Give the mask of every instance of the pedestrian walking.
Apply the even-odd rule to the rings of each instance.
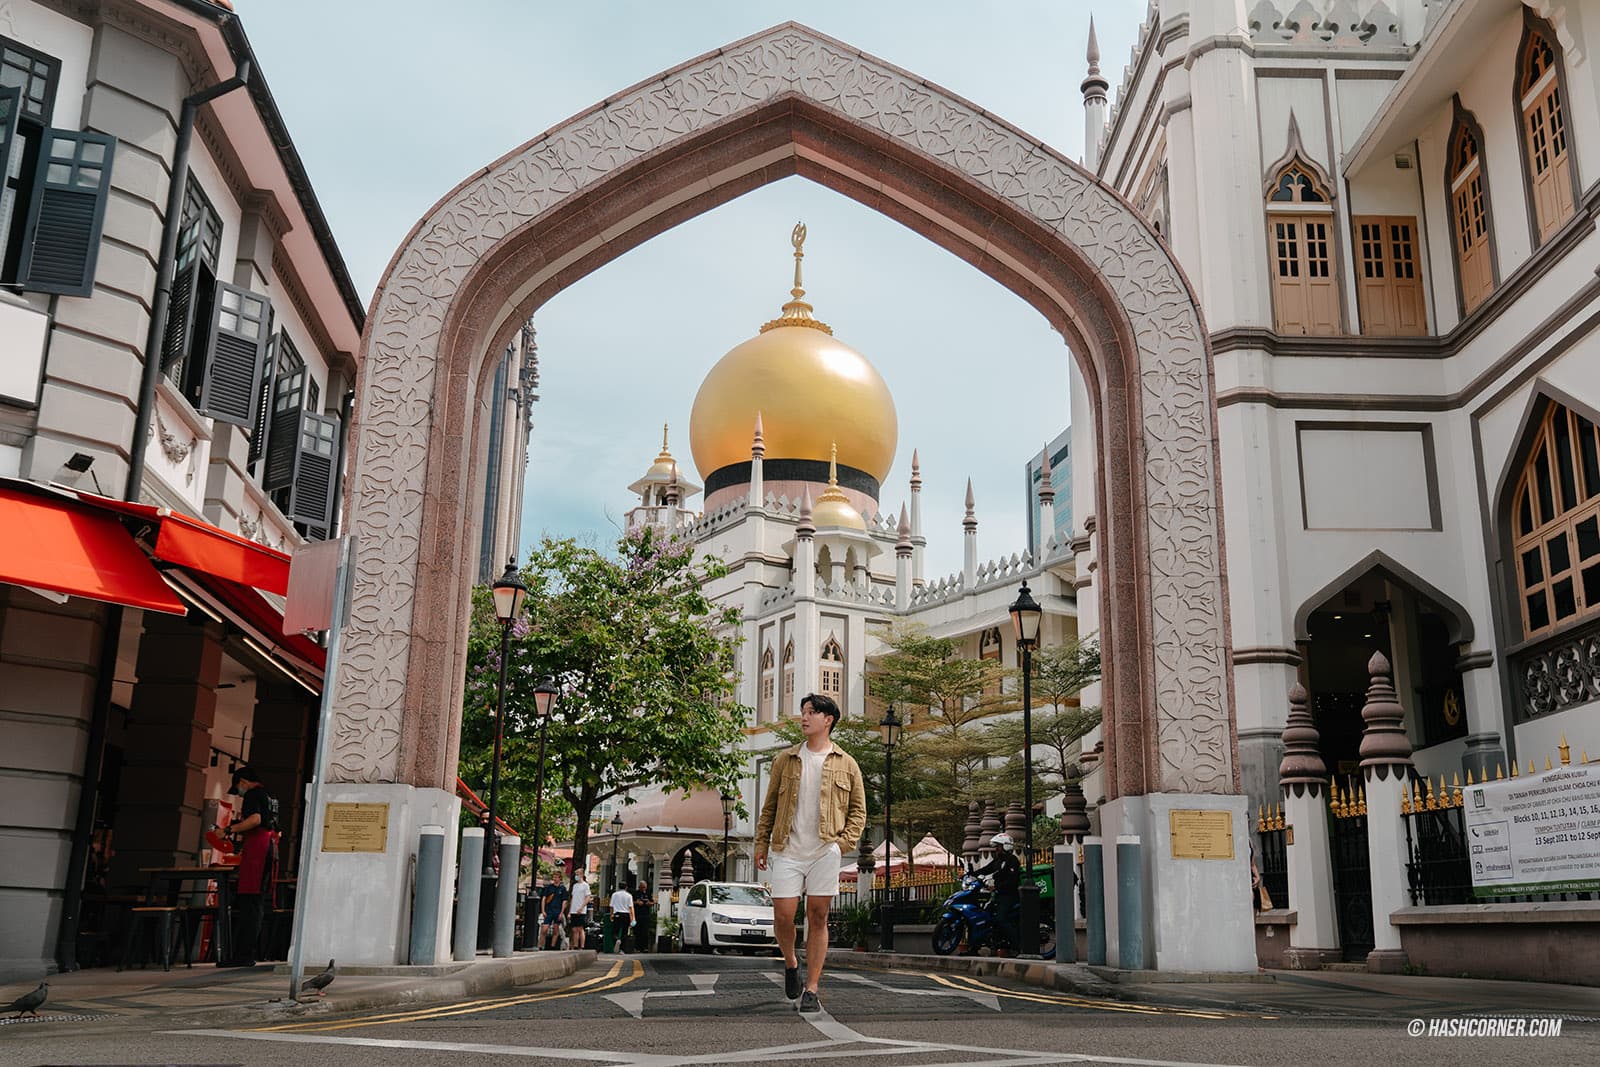
[[[811,694],[801,700],[800,717],[803,741],[776,756],[756,832],[755,859],[757,869],[770,872],[776,935],[785,962],[785,994],[803,1013],[820,1011],[819,985],[828,946],[827,919],[833,897],[837,894],[843,847],[854,847],[866,825],[866,805],[862,775],[855,759],[832,743],[831,734],[841,714],[836,703],[827,696]],[[807,973],[802,986],[797,955],[795,918],[802,895],[805,899]]]
[[[652,903],[646,886],[641,882],[633,895],[635,916],[634,937],[634,952],[639,953],[647,953],[653,951],[655,944],[655,926],[652,916]]]
[[[558,878],[551,877],[540,890],[541,916],[540,947],[544,949],[555,949],[560,947],[560,938],[570,893]]]
[[[625,942],[635,918],[634,900],[624,884],[618,887],[612,894],[609,902],[613,943],[616,954],[623,954],[626,950]]]
[[[591,892],[587,882],[581,873],[574,873],[570,897],[568,904],[569,938],[571,949],[580,950],[585,948],[589,907],[591,902]]]

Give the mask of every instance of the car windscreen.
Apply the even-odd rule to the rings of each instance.
[[[729,905],[772,906],[772,899],[765,887],[729,885],[727,886],[710,886],[712,904]]]

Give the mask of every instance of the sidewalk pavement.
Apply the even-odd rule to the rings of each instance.
[[[1475,1015],[1561,1016],[1569,1020],[1600,1021],[1600,988],[1546,983],[1373,974],[1354,971],[1270,971],[1251,974],[1185,974],[1130,971],[1042,961],[834,950],[829,953],[833,965],[880,970],[938,971],[1005,978],[1087,997],[1287,1015],[1364,1019],[1404,1019]],[[135,1022],[155,1018],[163,1026],[259,1023],[309,1016],[453,1002],[565,977],[595,961],[595,951],[521,952],[503,960],[481,955],[475,962],[428,967],[340,968],[325,997],[289,1002],[287,968],[219,969],[211,965],[117,972],[107,967],[51,976],[49,996],[37,1023]],[[0,986],[0,1005],[33,989],[36,982]],[[0,1028],[35,1024],[30,1017],[14,1023],[5,1018]],[[307,970],[307,977],[323,969],[319,960]]]
[[[595,952],[586,951],[529,951],[498,959],[482,954],[475,961],[427,967],[336,967],[336,978],[322,998],[307,994],[299,1004],[289,1000],[288,966],[264,964],[251,968],[219,968],[211,964],[117,971],[111,968],[93,968],[49,976],[49,993],[38,1022],[134,1021],[158,1016],[164,1026],[213,1025],[226,1021],[246,1022],[459,1001],[482,994],[545,982],[572,974],[595,960]],[[37,981],[0,985],[0,1004],[6,1004],[36,987]],[[306,965],[305,978],[321,973],[326,961],[311,961]],[[13,1023],[6,1015],[0,1027],[33,1024],[30,1016]]]
[[[1127,971],[1077,964],[982,957],[935,956],[837,950],[830,951],[830,963],[877,969],[899,968],[948,971],[977,976],[997,976],[1083,996],[1146,1003],[1262,1012],[1271,1014],[1352,1018],[1405,1019],[1471,1015],[1561,1016],[1569,1020],[1600,1021],[1600,988],[1552,983],[1377,974],[1345,970],[1299,971],[1276,970],[1242,974]]]

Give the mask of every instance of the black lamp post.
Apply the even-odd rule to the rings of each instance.
[[[1037,646],[1042,608],[1032,597],[1025,580],[1016,600],[1009,609],[1013,621],[1023,676],[1024,755],[1024,806],[1026,815],[1024,868],[1025,874],[1020,886],[1019,955],[1033,957],[1039,955],[1039,887],[1032,874],[1034,817],[1032,793],[1031,724],[1031,651]]]
[[[535,712],[540,724],[539,750],[536,774],[536,808],[534,830],[534,886],[538,884],[540,855],[542,851],[542,801],[548,719],[556,704],[559,694],[552,678],[548,676],[534,689],[534,700]]]
[[[619,812],[613,815],[610,825],[613,836],[613,854],[611,863],[610,882],[612,893],[617,888],[620,835],[623,825],[623,820]]]
[[[487,918],[487,930],[493,931],[495,865],[499,850],[499,835],[497,827],[497,810],[504,722],[505,699],[512,624],[522,608],[527,595],[527,588],[519,579],[514,558],[509,560],[505,573],[491,588],[496,615],[502,626],[501,657],[498,685],[489,808],[489,819],[483,875],[485,881],[483,913]]]
[[[894,934],[890,898],[890,857],[892,846],[892,753],[900,738],[903,722],[895,716],[894,707],[890,705],[880,723],[880,727],[885,757],[885,834],[885,878],[884,895],[880,908],[881,944],[882,951],[894,951]]]
[[[728,870],[729,842],[731,823],[731,819],[737,800],[735,796],[723,790],[720,795],[721,804],[724,817],[724,838],[723,843],[721,880],[725,882],[729,880]]]

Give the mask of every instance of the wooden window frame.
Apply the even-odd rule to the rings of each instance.
[[[1517,142],[1521,153],[1530,238],[1534,250],[1543,246],[1573,218],[1583,197],[1577,168],[1565,65],[1565,57],[1553,28],[1524,6],[1523,32],[1516,54],[1516,69],[1512,84],[1512,102],[1518,128]],[[1548,138],[1553,135],[1563,142],[1556,148],[1545,178],[1535,171],[1542,150],[1536,142],[1541,133]],[[1530,85],[1530,64],[1541,45],[1549,54],[1549,64]],[[1555,122],[1535,123],[1537,114],[1554,115]],[[1566,174],[1553,173],[1562,168]]]
[[[782,662],[783,685],[782,686],[783,705],[786,709],[794,695],[794,685],[795,663],[793,639],[789,638],[785,646]]]
[[[1363,334],[1377,336],[1426,336],[1428,329],[1426,298],[1420,259],[1420,228],[1416,218],[1409,216],[1361,215],[1351,219],[1355,253],[1358,306]],[[1385,321],[1377,321],[1375,302],[1381,299],[1387,303],[1389,313]],[[1406,306],[1411,306],[1414,325],[1407,326]],[[1404,239],[1398,231],[1402,226],[1409,229],[1409,237]],[[1401,247],[1408,241],[1409,256],[1401,256]],[[1376,249],[1377,259],[1371,258]]]
[[[1338,249],[1339,242],[1337,219],[1330,183],[1321,170],[1302,157],[1296,149],[1272,170],[1264,191],[1268,261],[1274,331],[1285,336],[1338,336],[1345,333]],[[1296,325],[1288,317],[1288,296],[1296,290],[1304,312],[1302,323]],[[1310,254],[1314,244],[1323,248],[1320,257]],[[1320,227],[1320,236],[1312,238],[1310,228]],[[1291,196],[1279,199],[1287,184]],[[1292,273],[1284,273],[1285,263],[1292,265]]]
[[[1524,639],[1534,639],[1600,613],[1600,428],[1576,411],[1551,400],[1532,438],[1511,498],[1512,569],[1514,574]],[[1570,584],[1574,611],[1557,616],[1556,592],[1563,583]],[[1536,598],[1543,605],[1543,620],[1536,625],[1529,603]],[[1566,563],[1552,572],[1552,551],[1560,551]],[[1561,463],[1563,428],[1567,468]],[[1586,435],[1590,449],[1583,448]]]
[[[771,645],[765,645],[759,661],[758,721],[764,722],[772,720],[776,691],[776,661]]]
[[[844,655],[842,647],[836,636],[831,635],[823,644],[820,653],[818,693],[830,696],[842,707],[844,692]]]
[[[1453,98],[1454,114],[1444,171],[1445,204],[1448,217],[1459,311],[1463,319],[1482,305],[1498,286],[1499,273],[1489,174],[1485,162],[1485,140],[1482,128],[1473,115],[1462,107],[1458,93]],[[1473,145],[1473,158],[1459,163],[1463,138],[1470,138]],[[1462,224],[1464,210],[1470,213],[1470,226],[1464,231]]]
[[[995,626],[980,632],[979,639],[979,661],[991,661],[1001,666],[1002,656],[1002,639],[999,627]],[[1000,697],[1002,688],[1001,679],[997,671],[996,677],[985,683],[982,696],[989,698]]]

